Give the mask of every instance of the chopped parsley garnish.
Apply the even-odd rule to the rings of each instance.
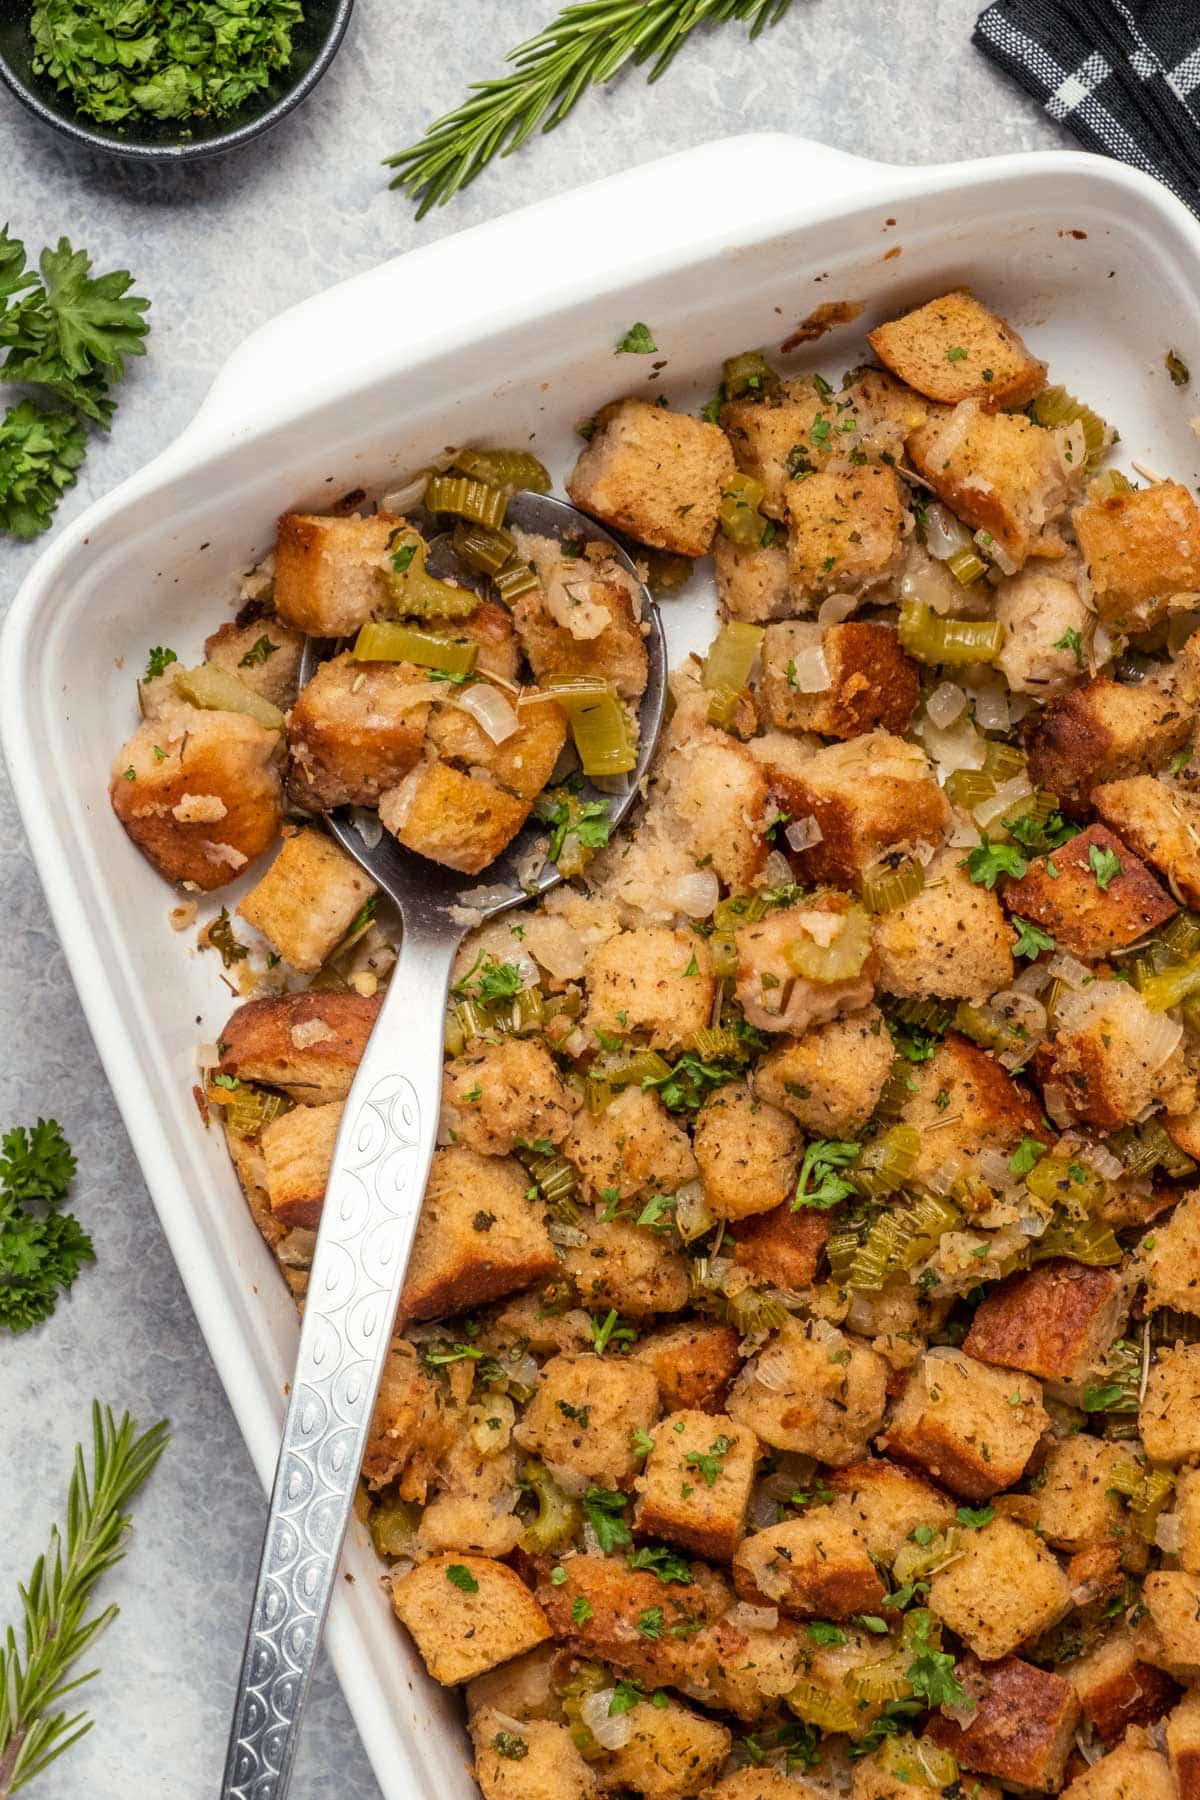
[[[150,649],[146,668],[145,679],[149,680],[159,677],[164,673],[167,666],[178,661],[178,657],[174,650],[166,647],[157,646]]]
[[[619,1716],[630,1711],[646,1697],[641,1683],[635,1680],[623,1678],[616,1683],[608,1710],[608,1717]]]
[[[947,361],[952,363],[967,359],[968,351],[963,347],[959,346],[955,346],[948,349],[946,353],[946,357]]]
[[[1046,1152],[1048,1145],[1032,1137],[1023,1137],[1016,1151],[1010,1156],[1008,1166],[1012,1173],[1019,1176],[1028,1175]]]
[[[708,1452],[691,1451],[685,1457],[686,1466],[690,1469],[694,1469],[702,1476],[707,1487],[711,1489],[724,1469],[724,1458],[733,1447],[733,1440],[723,1434],[718,1436],[710,1446]]]
[[[494,1736],[492,1742],[498,1756],[506,1760],[519,1761],[528,1755],[529,1745],[523,1737],[507,1731],[498,1731]]]
[[[479,1590],[479,1583],[466,1566],[462,1564],[455,1563],[449,1565],[446,1570],[446,1577],[450,1584],[466,1594],[476,1594]]]
[[[991,842],[985,831],[979,845],[967,855],[965,865],[972,880],[990,890],[994,888],[997,880],[1001,874],[1020,879],[1027,873],[1028,863],[1016,847],[1009,844]]]
[[[856,1192],[855,1186],[836,1171],[854,1164],[862,1153],[859,1143],[828,1140],[815,1140],[808,1145],[802,1163],[792,1210],[809,1207],[819,1210],[828,1210]]]
[[[925,1611],[908,1615],[916,1622],[911,1642],[917,1652],[905,1675],[915,1695],[924,1700],[931,1709],[947,1706],[970,1708],[975,1704],[955,1675],[955,1659],[951,1654],[938,1650],[931,1639],[932,1615]]]
[[[636,1570],[647,1570],[653,1573],[664,1583],[677,1583],[689,1586],[692,1579],[690,1563],[680,1553],[666,1546],[643,1545],[632,1551],[627,1559],[629,1568]]]
[[[616,353],[625,353],[642,355],[655,353],[658,347],[648,326],[642,322],[636,322],[626,333],[616,347]]]
[[[33,1127],[14,1127],[0,1138],[0,1326],[18,1333],[44,1321],[54,1311],[59,1291],[71,1288],[82,1263],[96,1260],[92,1242],[73,1214],[59,1211],[76,1169],[76,1160],[57,1120],[39,1119]]]
[[[1053,648],[1057,650],[1070,651],[1074,656],[1077,666],[1082,668],[1083,664],[1082,642],[1080,632],[1075,628],[1068,628],[1060,639],[1054,643]]]
[[[247,652],[239,659],[239,667],[246,668],[264,665],[278,650],[280,646],[271,641],[266,634],[260,636]]]
[[[619,1323],[619,1315],[615,1309],[610,1309],[603,1319],[591,1318],[590,1325],[595,1353],[599,1356],[603,1356],[611,1343],[616,1347],[626,1348],[636,1340],[637,1332],[633,1325]]]
[[[571,1611],[572,1620],[577,1625],[584,1625],[594,1617],[594,1610],[591,1604],[584,1595],[578,1594],[573,1599]]]
[[[664,1613],[661,1605],[643,1609],[639,1614],[636,1623],[636,1628],[641,1636],[655,1642],[662,1637],[665,1627]]]
[[[1016,914],[1012,914],[1009,921],[1017,930],[1017,938],[1014,947],[1014,955],[1032,960],[1045,951],[1053,951],[1056,947],[1056,939],[1036,925]]]
[[[628,1497],[617,1491],[592,1487],[584,1494],[583,1505],[586,1518],[594,1530],[602,1552],[606,1554],[632,1543],[632,1534],[623,1516]]]
[[[995,1508],[988,1503],[976,1508],[961,1506],[956,1509],[957,1522],[968,1529],[978,1529],[992,1522],[995,1516]]]
[[[823,1647],[835,1647],[844,1645],[849,1641],[847,1633],[837,1626],[827,1621],[813,1620],[806,1625],[807,1636],[815,1643]]]
[[[1116,852],[1093,842],[1088,849],[1088,862],[1101,892],[1107,892],[1111,883],[1123,870],[1123,866]]]

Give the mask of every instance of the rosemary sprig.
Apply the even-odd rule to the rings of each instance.
[[[565,7],[544,31],[511,51],[506,59],[517,67],[504,77],[472,84],[468,100],[430,126],[420,141],[385,160],[397,172],[390,185],[403,188],[420,201],[418,219],[471,182],[494,157],[515,152],[539,125],[547,133],[563,120],[589,86],[608,83],[625,64],[653,62],[647,79],[653,83],[664,73],[687,37],[699,26],[751,20],[751,39],[784,16],[792,0],[588,0]]]
[[[77,1446],[68,1495],[65,1555],[57,1526],[52,1526],[48,1550],[37,1562],[27,1587],[18,1587],[24,1618],[24,1648],[19,1650],[16,1632],[10,1625],[0,1652],[0,1800],[8,1800],[92,1728],[86,1712],[56,1711],[64,1697],[94,1677],[95,1670],[68,1680],[72,1668],[94,1639],[119,1613],[114,1603],[92,1619],[85,1617],[94,1587],[102,1574],[123,1558],[122,1544],[131,1521],[122,1510],[154,1468],[168,1441],[165,1419],[137,1437],[135,1422],[126,1413],[117,1425],[110,1409],[93,1402],[93,1463],[89,1479],[82,1446]]]

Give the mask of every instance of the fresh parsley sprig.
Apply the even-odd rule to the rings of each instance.
[[[111,1409],[92,1403],[93,1444],[90,1473],[85,1464],[83,1446],[77,1446],[67,1500],[65,1542],[56,1525],[51,1528],[48,1551],[38,1559],[28,1584],[19,1588],[23,1619],[22,1639],[11,1625],[0,1645],[0,1800],[8,1800],[90,1730],[92,1721],[85,1712],[68,1713],[62,1706],[65,1697],[96,1674],[72,1675],[75,1664],[120,1610],[113,1603],[92,1618],[87,1612],[100,1577],[122,1559],[130,1520],[125,1508],[152,1471],[168,1442],[167,1421],[161,1421],[139,1436],[128,1413],[116,1424]]]
[[[496,156],[513,154],[537,128],[548,133],[566,117],[588,87],[609,83],[626,64],[651,64],[648,80],[653,83],[663,75],[684,42],[697,27],[749,20],[752,39],[787,13],[791,0],[586,0],[564,8],[541,33],[512,50],[505,59],[515,67],[503,76],[471,85],[468,100],[433,123],[420,140],[385,160],[396,172],[390,185],[407,190],[419,202],[418,219],[468,185]]]
[[[19,1333],[45,1320],[54,1310],[60,1291],[70,1289],[83,1263],[96,1260],[92,1241],[73,1214],[60,1212],[77,1164],[58,1122],[40,1119],[32,1128],[15,1127],[0,1138],[0,1326]]]

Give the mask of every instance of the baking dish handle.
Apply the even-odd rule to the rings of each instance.
[[[757,231],[786,224],[789,198],[811,219],[816,212],[837,212],[848,199],[895,181],[896,170],[792,134],[759,133],[718,140],[561,194],[409,252],[297,304],[253,332],[230,356],[174,451],[188,456],[231,449],[240,437],[324,400],[347,399],[394,362],[397,343],[410,364],[450,349],[485,326],[490,332],[585,293],[620,292],[641,278],[663,273],[683,252],[749,243]],[[572,245],[566,261],[547,260],[547,245]],[[504,269],[503,281],[479,280],[480,269]]]

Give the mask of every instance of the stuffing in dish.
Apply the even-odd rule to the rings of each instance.
[[[758,352],[735,356],[701,419],[628,398],[599,413],[566,489],[576,503],[644,548],[657,579],[712,550],[722,622],[709,654],[674,671],[673,707],[637,824],[609,844],[587,830],[568,780],[542,801],[552,857],[574,836],[578,880],[465,942],[448,1007],[442,1131],[363,1471],[362,1506],[399,1615],[435,1681],[463,1687],[485,1800],[813,1800],[1060,1793],[1077,1800],[1187,1796],[1200,1755],[1200,762],[1200,509],[1178,482],[1099,469],[1115,436],[974,296],[956,291],[870,333],[875,358],[841,380],[778,374]],[[237,911],[267,948],[255,949],[223,911],[202,930],[244,995],[207,1060],[205,1104],[223,1126],[254,1219],[301,1298],[337,1124],[391,961],[367,877],[295,809],[353,802],[408,841],[422,798],[395,824],[405,782],[462,777],[531,805],[566,737],[565,715],[522,789],[462,717],[388,693],[397,665],[336,659],[297,697],[298,633],[378,630],[378,569],[403,520],[285,520],[273,579],[181,683],[159,669],[112,782],[118,816],[165,874],[211,890],[287,834]],[[638,691],[636,617],[600,671],[577,660],[589,640],[556,616],[557,551],[517,548],[531,582],[508,611],[487,599],[456,630],[486,674],[600,678],[625,702]],[[223,710],[207,670],[235,672],[273,714]],[[442,857],[471,836],[449,800],[434,807]]]

